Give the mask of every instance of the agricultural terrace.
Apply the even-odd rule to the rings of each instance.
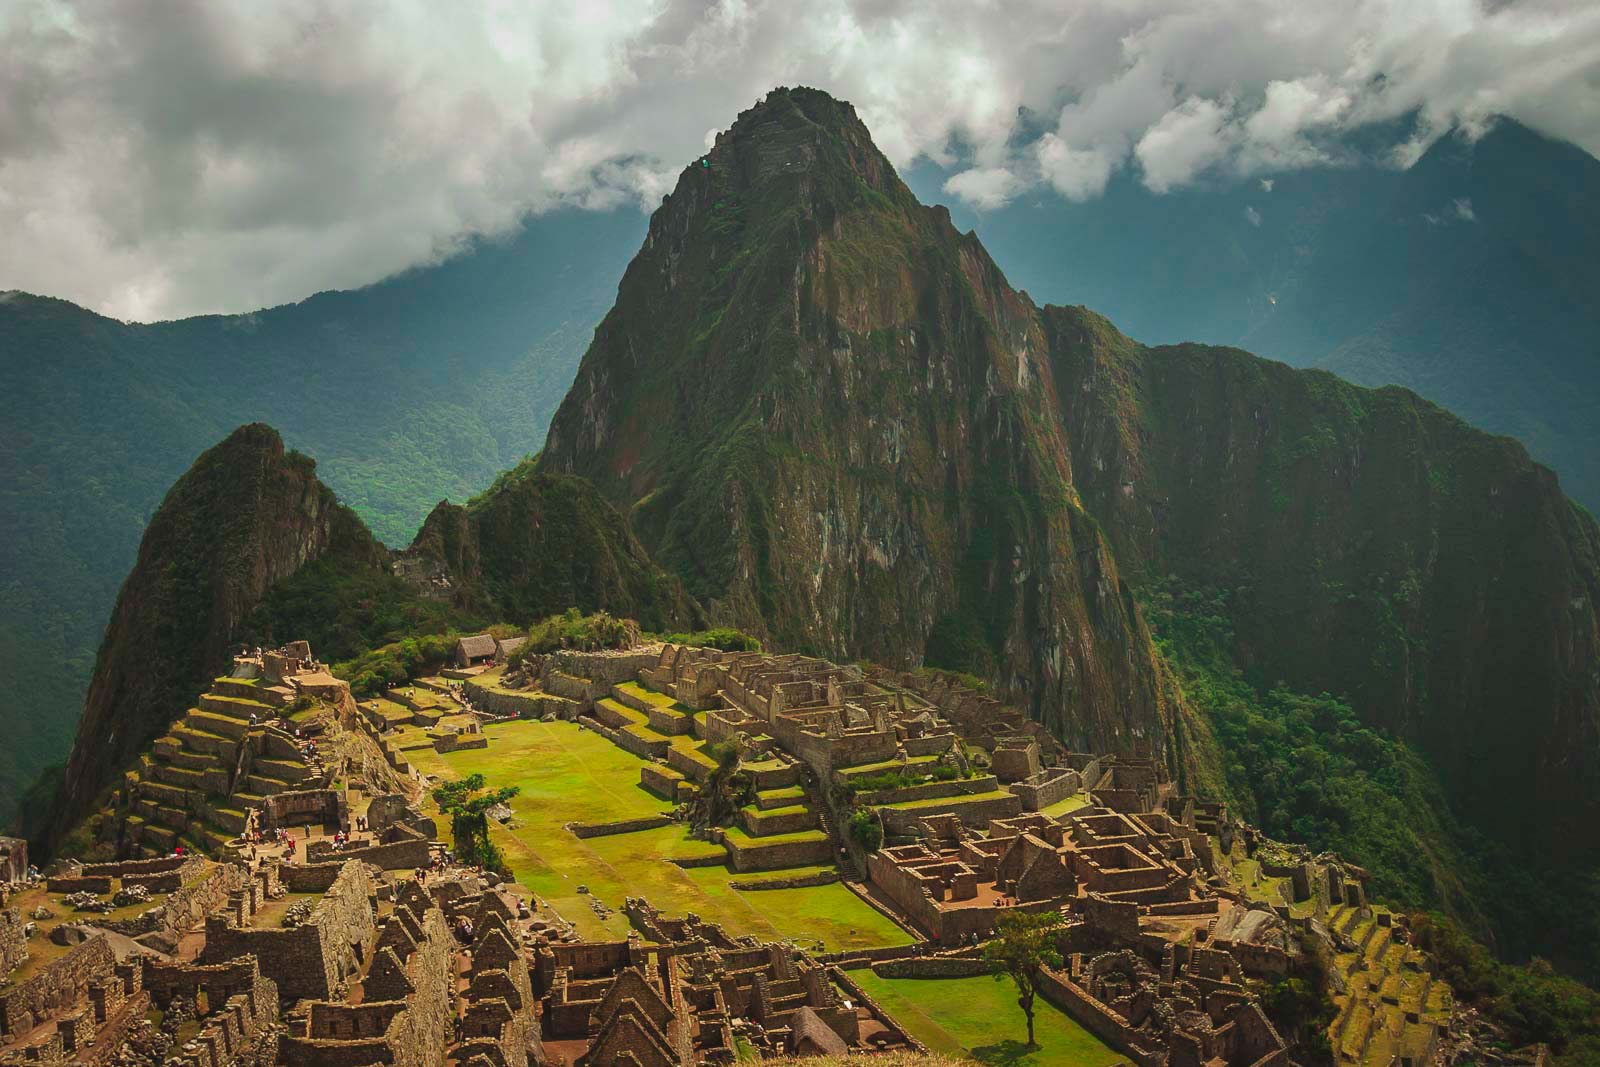
[[[730,933],[769,939],[793,938],[808,946],[834,950],[906,944],[914,938],[839,883],[795,889],[739,890],[729,884],[814,872],[814,867],[736,876],[724,864],[682,868],[671,861],[725,856],[721,845],[690,838],[681,823],[623,834],[579,839],[566,825],[607,823],[665,814],[670,806],[638,785],[641,760],[595,733],[568,722],[515,721],[486,726],[489,747],[439,754],[426,746],[406,750],[407,757],[427,775],[457,778],[480,772],[494,786],[515,785],[522,791],[511,802],[513,824],[491,831],[518,880],[575,925],[587,940],[624,937],[629,928],[621,907],[627,896],[643,897],[667,914],[695,913],[705,920],[722,924]],[[603,917],[591,905],[596,898],[611,910]]]

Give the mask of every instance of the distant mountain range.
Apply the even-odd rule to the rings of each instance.
[[[406,544],[439,498],[466,499],[543,443],[546,428],[647,224],[643,216],[629,211],[540,216],[509,241],[477,243],[460,256],[357,291],[329,293],[251,315],[209,316],[147,326],[123,325],[57,299],[0,294],[0,663],[0,670],[31,683],[0,690],[0,719],[18,724],[12,743],[0,751],[0,820],[9,816],[29,776],[65,756],[102,629],[144,527],[165,490],[201,450],[244,421],[267,420],[319,461],[319,475],[390,545]],[[955,224],[975,228],[1011,282],[1038,300],[1092,306],[1141,341],[1234,343],[1299,366],[1327,366],[1363,384],[1404,383],[1487,429],[1517,436],[1557,471],[1576,500],[1600,504],[1600,268],[1591,250],[1600,246],[1600,161],[1506,121],[1476,144],[1446,138],[1406,172],[1374,164],[1383,136],[1346,146],[1346,164],[1252,180],[1152,195],[1123,173],[1099,200],[1075,205],[1043,192],[981,217],[955,205]],[[921,166],[905,176],[923,200],[941,200],[942,172]]]

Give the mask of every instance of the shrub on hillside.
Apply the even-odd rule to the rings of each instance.
[[[762,651],[761,643],[754,637],[734,628],[724,627],[689,633],[677,633],[664,636],[662,640],[674,644],[698,648],[714,648],[725,652]]]

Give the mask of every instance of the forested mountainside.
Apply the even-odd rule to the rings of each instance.
[[[573,607],[612,610],[668,629],[693,624],[700,616],[678,582],[655,568],[612,507],[578,479],[532,475],[524,465],[463,508],[440,504],[411,551],[394,554],[317,478],[315,461],[286,447],[273,428],[251,423],[204,453],[174,485],[151,520],[106,630],[75,743],[59,787],[49,827],[32,824],[34,833],[59,842],[92,807],[101,791],[227,666],[237,646],[308,638],[324,661],[350,658],[390,640],[493,620],[523,625]]]
[[[122,324],[62,301],[16,293],[0,294],[0,589],[0,664],[10,675],[36,678],[26,693],[11,687],[0,699],[0,718],[17,725],[0,758],[0,824],[9,820],[22,787],[43,766],[64,760],[107,616],[148,521],[166,490],[200,453],[243,422],[270,421],[319,462],[322,476],[390,545],[405,545],[440,498],[465,499],[541,445],[546,424],[644,226],[636,212],[565,212],[534,219],[514,240],[478,243],[454,259],[361,290],[320,294],[299,303],[246,315],[210,316],[150,325]]]
[[[1011,288],[974,236],[957,233],[943,210],[917,204],[848,106],[809,90],[770,95],[690,166],[660,210],[551,427],[541,468],[584,475],[630,516],[642,541],[717,618],[767,636],[776,646],[969,670],[987,677],[1075,745],[1148,746],[1215,782],[1227,761],[1182,697],[1136,603],[1142,592],[1173,580],[1225,588],[1234,662],[1259,680],[1344,696],[1361,722],[1418,749],[1438,773],[1452,805],[1535,864],[1558,841],[1577,864],[1594,862],[1600,678],[1596,676],[1600,533],[1516,441],[1488,436],[1401,389],[1370,391],[1228,350],[1197,346],[1145,349],[1082,309],[1040,308]]]

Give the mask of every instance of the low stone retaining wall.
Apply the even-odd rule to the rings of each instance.
[[[727,862],[727,855],[709,854],[704,856],[672,858],[669,862],[682,868],[694,868],[718,866],[725,866]]]
[[[632,734],[625,730],[613,729],[595,719],[585,716],[579,716],[577,720],[580,725],[590,729],[606,738],[619,747],[643,759],[652,760],[663,758],[670,758],[671,746],[667,741],[649,741]]]
[[[426,867],[431,859],[428,841],[423,839],[409,840],[338,850],[325,838],[307,846],[306,857],[308,863],[330,862],[344,863],[353,860],[360,860],[386,870]]]
[[[475,707],[497,717],[515,717],[523,719],[541,719],[547,714],[553,712],[562,718],[571,719],[579,708],[577,704],[546,693],[531,691],[525,694],[493,690],[477,682],[469,681],[463,683],[464,692]]]
[[[652,764],[645,764],[641,769],[641,785],[647,790],[669,801],[676,802],[678,785],[685,780],[678,772]]]
[[[63,875],[48,877],[46,883],[48,891],[52,893],[70,893],[84,891],[100,895],[110,892],[112,880],[110,876],[77,876]]]
[[[999,968],[994,962],[978,957],[940,956],[918,956],[873,963],[872,970],[879,976],[893,978],[952,978],[991,974]]]
[[[589,838],[630,833],[659,828],[673,824],[673,819],[665,814],[607,823],[593,824],[569,823],[565,828],[580,838]]]
[[[858,793],[856,799],[863,805],[874,806],[928,799],[934,799],[991,792],[999,789],[999,781],[994,775],[983,775],[968,779],[956,779],[923,783],[911,786]]]
[[[985,826],[991,820],[1013,818],[1022,813],[1021,800],[1013,794],[1007,794],[988,799],[969,799],[963,796],[951,797],[949,807],[933,805],[927,807],[906,809],[882,808],[878,809],[883,820],[885,832],[889,834],[909,834],[914,832],[918,822],[928,816],[949,811],[959,813],[965,826]]]
[[[742,882],[729,881],[730,888],[741,891],[759,891],[811,887],[835,883],[841,880],[837,870],[827,870],[786,878],[754,879]]]

